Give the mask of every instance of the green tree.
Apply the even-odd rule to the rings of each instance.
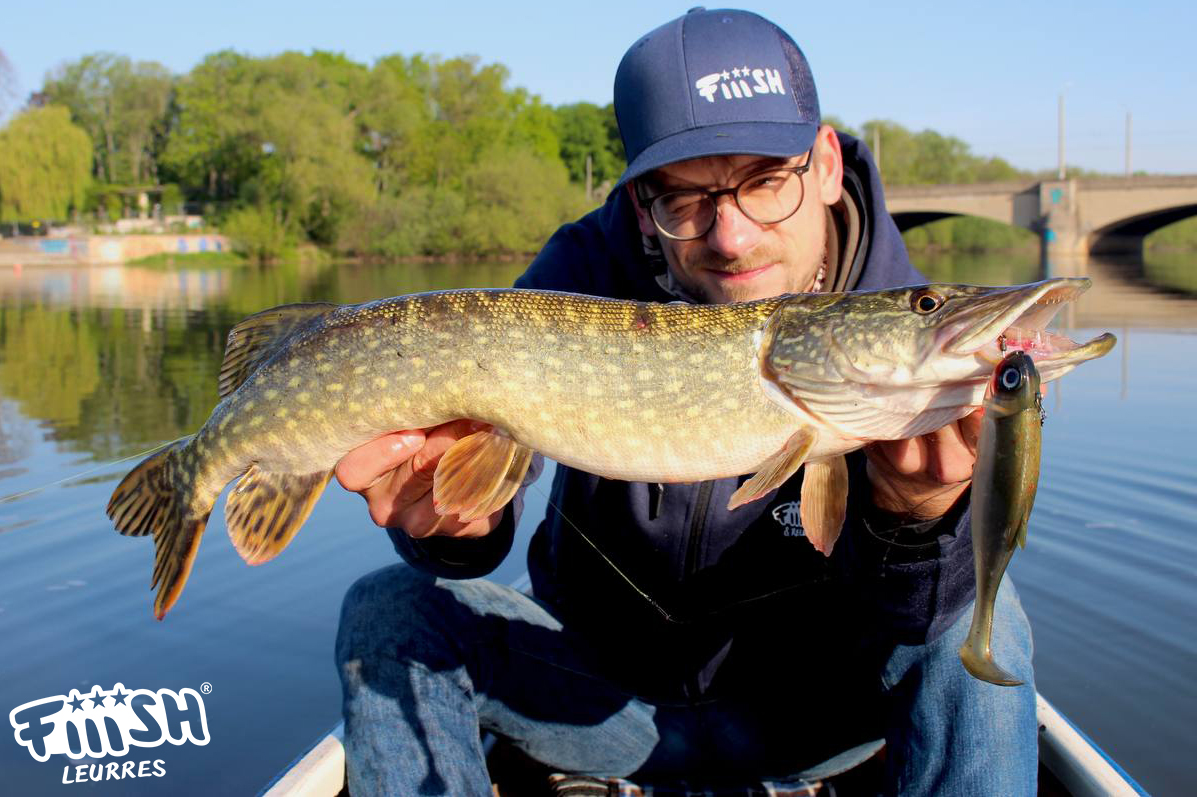
[[[870,120],[863,124],[859,136],[871,150],[880,143],[880,152],[874,154],[879,160],[883,181],[888,185],[901,185],[984,182],[1018,179],[1029,175],[1016,169],[1003,159],[995,157],[987,158],[973,155],[965,141],[930,130],[913,133],[897,123],[887,120]]]
[[[586,178],[586,158],[590,155],[592,164],[592,180],[596,186],[608,181],[614,182],[622,172],[626,165],[612,105],[602,107],[586,102],[555,107],[558,129],[561,142],[560,157],[568,170],[571,180],[578,183],[584,183]]]
[[[163,153],[163,166],[189,196],[217,201],[235,198],[241,186],[256,170],[262,142],[254,140],[247,127],[253,113],[253,94],[255,82],[255,60],[231,51],[222,51],[208,56],[179,81],[175,92],[176,122]]]
[[[132,62],[129,58],[109,53],[95,53],[59,67],[46,81],[43,90],[50,102],[68,107],[74,121],[88,132],[94,144],[96,176],[106,182],[139,185],[154,183],[158,180],[158,157],[167,133],[173,78],[165,67],[155,62]]]
[[[462,237],[467,253],[483,255],[510,252],[534,252],[542,245],[556,227],[579,214],[588,204],[579,187],[570,185],[567,171],[558,159],[548,159],[529,149],[496,148],[483,156],[467,179],[465,192],[466,208]]]
[[[81,207],[90,181],[92,143],[85,132],[71,122],[69,110],[52,106],[29,110],[18,115],[0,133],[0,221],[19,221],[41,219],[67,219],[72,210]]]

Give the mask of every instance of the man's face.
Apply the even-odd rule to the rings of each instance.
[[[842,177],[842,159],[834,130],[823,127],[810,154],[787,159],[742,155],[699,158],[664,166],[642,180],[641,192],[649,196],[685,188],[721,189],[733,187],[748,176],[763,169],[802,165],[808,157],[813,159],[812,169],[800,178],[804,181],[804,199],[796,214],[776,224],[759,224],[743,214],[731,196],[719,197],[716,221],[706,236],[690,241],[678,241],[659,235],[647,210],[637,207],[640,230],[646,234],[658,236],[666,262],[679,283],[702,302],[714,303],[752,300],[811,289],[822,264],[826,239],[826,206],[839,200]]]

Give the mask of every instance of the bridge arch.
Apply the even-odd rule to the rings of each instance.
[[[902,211],[890,213],[900,233],[943,219],[958,217],[965,214],[933,211]]]
[[[1171,224],[1197,215],[1197,203],[1150,211],[1111,222],[1103,227],[1093,230],[1089,235],[1089,251],[1093,254],[1103,255],[1118,254],[1141,254],[1145,237],[1155,231]]]
[[[1096,178],[1033,182],[1017,182],[953,185],[896,186],[887,190],[887,207],[900,229],[905,231],[942,218],[960,215],[989,219],[1034,232],[1041,237],[1044,259],[1087,254],[1141,253],[1143,237],[1156,229],[1197,214],[1197,176],[1135,177],[1125,178]]]

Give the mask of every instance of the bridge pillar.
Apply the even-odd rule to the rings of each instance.
[[[1039,186],[1041,257],[1046,273],[1051,273],[1051,263],[1088,255],[1087,237],[1082,230],[1078,209],[1076,179],[1060,181],[1044,181]]]

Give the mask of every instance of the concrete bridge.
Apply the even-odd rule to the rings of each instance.
[[[1045,261],[1071,256],[1095,254],[1142,254],[1143,238],[1156,229],[1197,214],[1197,176],[1076,179],[1044,181],[893,187],[886,190],[888,208],[901,231],[955,215],[970,215],[999,221],[1033,231],[1040,237]]]

